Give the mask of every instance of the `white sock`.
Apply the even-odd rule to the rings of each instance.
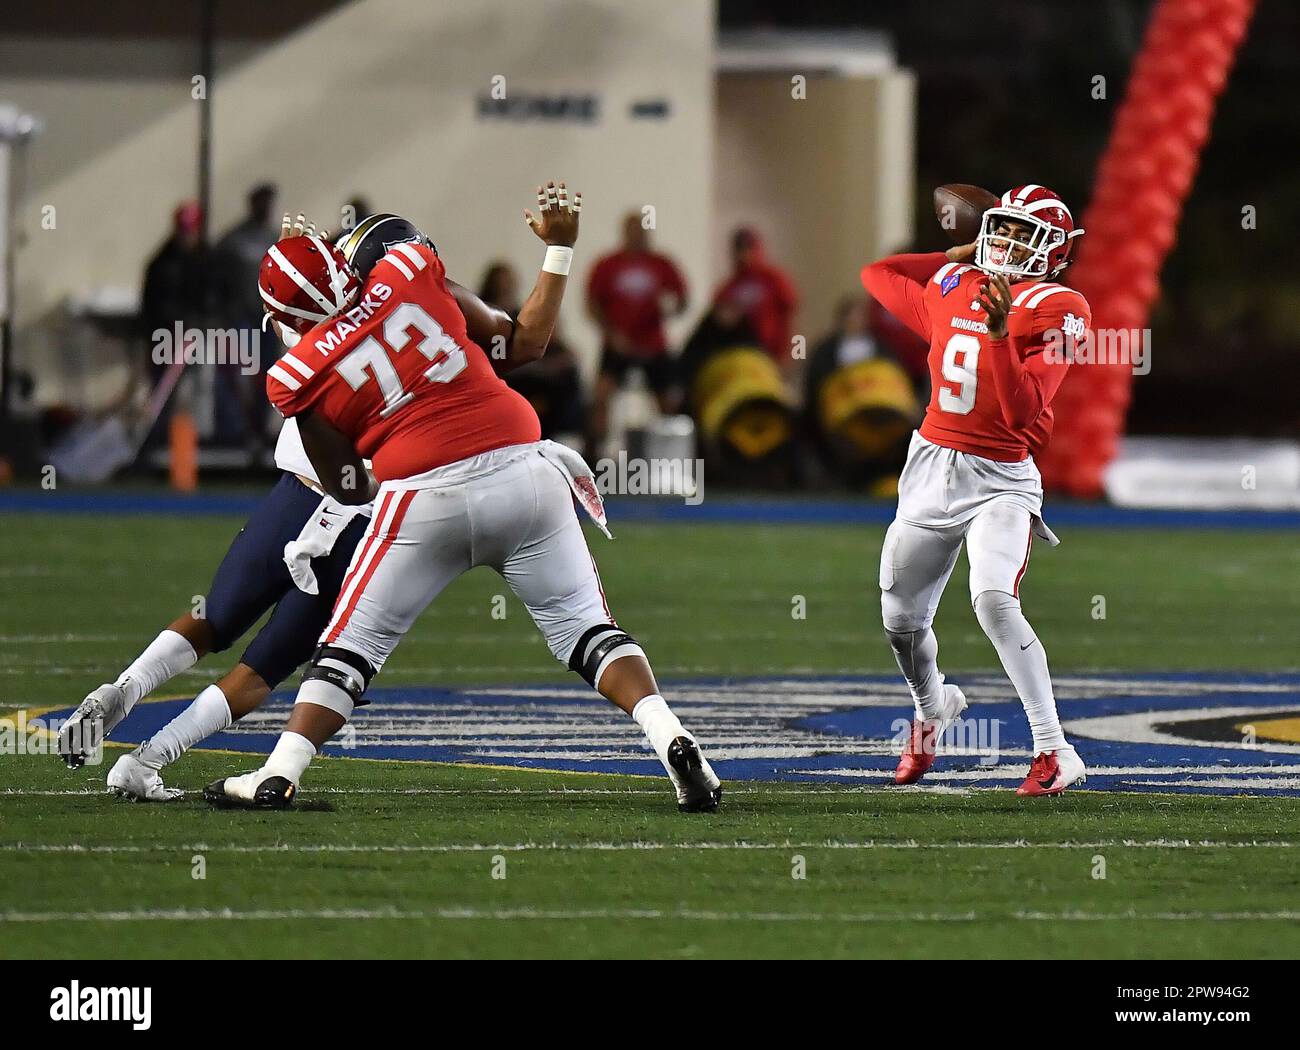
[[[204,689],[183,711],[160,730],[147,743],[148,753],[142,756],[142,761],[157,768],[174,761],[189,748],[231,725],[233,720],[227,699],[219,687],[213,684]]]
[[[939,719],[943,712],[943,678],[937,667],[938,642],[930,626],[921,630],[909,632],[886,631],[898,665],[908,685],[914,701],[914,711],[918,719],[930,721]]]
[[[1000,591],[984,591],[974,601],[975,612],[982,628],[993,643],[1005,670],[1022,702],[1032,734],[1035,754],[1069,748],[1059,721],[1045,650],[1022,612],[1018,598]]]
[[[651,694],[638,701],[631,714],[634,720],[640,725],[659,758],[677,792],[679,802],[686,802],[693,785],[684,783],[668,761],[668,750],[674,739],[683,736],[695,742],[694,736],[686,730],[661,695]],[[701,771],[705,784],[715,790],[720,781],[701,752]]]
[[[162,631],[152,643],[123,671],[114,684],[122,690],[126,698],[126,709],[128,713],[139,700],[167,681],[195,664],[198,658],[189,641],[177,632],[168,629]]]
[[[307,738],[295,732],[284,731],[260,771],[262,779],[273,776],[282,776],[296,785],[316,754],[316,748]]]
[[[668,761],[668,749],[674,739],[681,736],[685,736],[694,739],[684,728],[661,695],[651,694],[641,699],[634,707],[631,715],[642,729],[666,770],[672,771]]]

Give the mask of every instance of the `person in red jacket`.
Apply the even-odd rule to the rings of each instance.
[[[632,367],[641,367],[664,415],[677,411],[677,372],[674,359],[668,352],[663,320],[683,312],[687,302],[687,287],[681,272],[669,257],[654,251],[640,211],[626,214],[623,225],[623,243],[619,250],[599,258],[589,277],[587,293],[588,312],[602,331],[602,352],[593,400],[592,433],[597,443],[605,438],[609,403]]]
[[[932,621],[963,542],[968,552],[972,604],[1025,708],[1033,738],[1035,758],[1018,794],[1053,795],[1084,779],[1085,766],[1061,730],[1044,648],[1021,611],[1019,592],[1035,533],[1055,546],[1058,541],[1042,520],[1042,484],[1032,453],[1047,443],[1052,427],[1052,401],[1068,368],[1074,341],[1090,328],[1090,308],[1082,294],[1050,280],[1066,268],[1076,231],[1069,210],[1054,192],[1033,184],[1006,192],[998,205],[985,212],[978,241],[943,253],[890,256],[862,271],[863,286],[890,312],[928,342],[932,396],[899,481],[899,507],[881,550],[880,583],[885,631],[915,702],[915,718],[896,773],[896,783],[914,783],[932,766],[936,742],[967,705],[963,693],[939,672]]]
[[[792,320],[798,304],[798,293],[790,277],[767,258],[761,238],[753,228],[741,227],[732,236],[733,273],[716,291],[713,301],[714,308],[727,307],[739,311],[751,326],[764,349],[786,370],[794,361],[791,351]]]

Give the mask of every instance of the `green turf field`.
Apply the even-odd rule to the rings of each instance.
[[[107,766],[71,773],[49,755],[0,755],[0,877],[7,890],[0,931],[0,956],[829,956],[1296,956],[1300,799],[1073,792],[1057,800],[1020,800],[1008,792],[907,791],[732,782],[717,816],[679,817],[659,779],[337,759],[316,762],[301,797],[315,807],[284,814],[212,812],[196,799],[163,807],[124,804],[99,793]],[[879,631],[875,570],[880,528],[615,525],[616,541],[591,538],[615,614],[644,644],[661,677],[887,671],[893,664]],[[1073,530],[1058,550],[1037,549],[1024,591],[1025,609],[1047,646],[1054,670],[1295,670],[1295,580],[1300,578],[1300,550],[1285,532]],[[0,526],[0,712],[70,705],[119,668],[201,592],[239,522],[223,518],[8,515]],[[511,596],[504,621],[490,614],[501,582],[482,570],[456,583],[421,621],[383,673],[384,683],[567,681]],[[946,670],[992,670],[997,660],[971,615],[960,565],[937,623]],[[187,789],[250,764],[247,756],[194,753],[173,768],[170,782]],[[195,692],[237,659],[237,651],[209,661],[164,689],[171,695]]]

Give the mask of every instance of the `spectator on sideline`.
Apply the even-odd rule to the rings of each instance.
[[[546,352],[540,360],[513,370],[504,377],[508,385],[527,398],[538,415],[543,438],[567,437],[574,441],[582,437],[585,425],[584,401],[577,360],[557,326]],[[518,313],[520,302],[518,274],[509,263],[498,260],[489,264],[480,284],[478,296],[489,304],[504,310],[513,317]],[[484,347],[491,358],[491,347]]]
[[[156,386],[168,369],[169,363],[154,361],[152,352],[155,342],[154,333],[160,331],[171,332],[178,321],[185,328],[203,329],[209,323],[212,300],[209,279],[209,254],[202,240],[203,210],[197,201],[187,201],[175,208],[171,233],[147,264],[143,280],[140,321],[151,386]],[[146,439],[144,451],[150,451],[163,441],[170,412],[170,402],[163,409]]]
[[[761,238],[753,228],[741,227],[734,232],[732,238],[733,273],[715,292],[713,302],[715,307],[722,306],[739,310],[749,323],[760,343],[784,370],[789,370],[794,360],[791,350],[792,321],[798,302],[798,293],[790,277],[767,259]]]
[[[218,318],[217,323],[263,345],[258,373],[244,375],[237,363],[219,367],[216,395],[217,439],[224,443],[245,443],[254,451],[264,443],[269,406],[264,390],[265,372],[278,354],[273,335],[261,331],[263,310],[258,288],[258,271],[263,255],[279,236],[279,222],[275,212],[277,191],[275,185],[264,183],[254,187],[248,194],[246,216],[217,242],[214,253]]]
[[[517,315],[521,304],[518,274],[508,262],[498,260],[489,264],[479,287],[478,295],[485,302],[506,311],[513,317]]]
[[[920,403],[911,404],[915,397],[915,379],[906,373],[906,363],[880,333],[880,315],[889,316],[876,301],[861,291],[844,296],[837,305],[834,330],[819,342],[810,354],[804,377],[804,430],[820,460],[842,480],[856,487],[883,474],[898,474],[905,451],[905,438],[920,411]],[[849,444],[828,431],[822,400],[825,384],[842,371],[874,359],[886,359],[899,367],[874,378],[874,387],[881,395],[869,424],[853,427],[858,442]],[[864,428],[872,431],[872,440],[863,440]]]
[[[663,414],[677,412],[680,399],[674,359],[668,352],[663,320],[686,310],[688,288],[680,271],[670,258],[652,249],[649,230],[645,227],[640,211],[627,212],[623,222],[623,240],[620,249],[599,259],[591,271],[587,292],[588,311],[602,332],[602,347],[592,414],[593,444],[598,445],[606,437],[609,403],[633,366],[641,368]]]

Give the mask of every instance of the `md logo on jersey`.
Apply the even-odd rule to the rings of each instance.
[[[944,277],[940,284],[941,296],[945,296],[951,292],[960,283],[962,271],[958,270]]]
[[[1300,675],[1140,674],[1132,675],[1067,675],[1056,679],[1058,702],[1065,728],[1089,767],[1088,788],[1191,793],[1300,795]],[[523,768],[660,775],[662,771],[635,724],[580,686],[372,688],[371,703],[354,714],[352,747],[326,746],[327,755],[505,765]],[[675,684],[667,692],[675,709],[706,746],[711,761],[725,779],[775,780],[879,786],[890,782],[896,761],[898,719],[910,717],[911,700],[901,682],[890,676],[703,681]],[[960,754],[943,754],[923,784],[949,789],[1015,788],[1031,761],[1031,742],[1021,707],[1002,675],[952,675],[972,703],[965,716],[999,728],[996,733],[970,739]],[[286,719],[293,694],[278,694],[268,705],[209,741],[207,747],[268,753]],[[186,700],[140,703],[113,738],[141,742],[182,709]]]

